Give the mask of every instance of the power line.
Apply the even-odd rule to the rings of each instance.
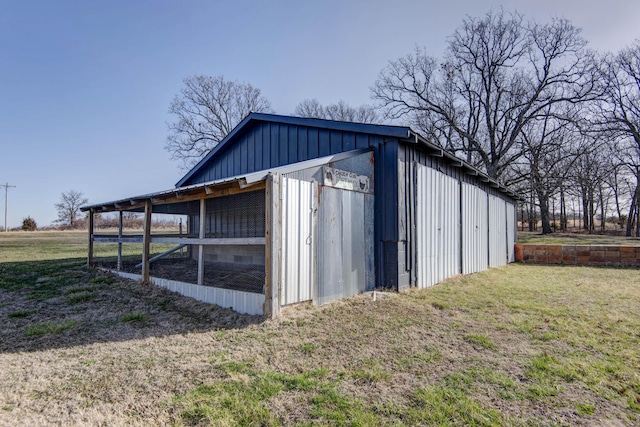
[[[11,188],[15,188],[17,187],[13,185],[9,185],[8,182],[4,184],[0,184],[0,187],[4,187],[5,189],[5,205],[4,226],[4,231],[6,232],[8,231],[7,224],[7,216],[8,196],[8,189]]]

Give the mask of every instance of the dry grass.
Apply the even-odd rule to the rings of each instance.
[[[550,426],[555,425],[637,425],[640,420],[640,280],[637,270],[515,265],[449,281],[433,288],[377,299],[361,296],[321,307],[304,305],[287,310],[282,318],[272,321],[237,314],[150,287],[87,270],[81,258],[51,261],[0,263],[0,425],[476,425]],[[74,295],[92,294],[92,298],[68,300]]]

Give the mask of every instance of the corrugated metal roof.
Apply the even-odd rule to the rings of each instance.
[[[240,183],[241,186],[247,186],[265,180],[269,173],[279,173],[284,174],[318,166],[337,161],[362,154],[369,151],[368,149],[359,149],[333,155],[290,164],[283,166],[242,175],[181,187],[146,194],[103,203],[87,205],[81,207],[81,211],[87,211],[91,209],[100,209],[104,211],[113,211],[122,209],[122,205],[133,205],[148,200],[181,194],[189,194],[204,191],[208,188],[235,183]]]

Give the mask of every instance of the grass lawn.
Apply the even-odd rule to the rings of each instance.
[[[276,321],[242,315],[171,294],[167,291],[99,273],[84,266],[86,234],[0,234],[0,425],[314,425],[589,426],[593,425],[634,426],[640,423],[640,273],[633,269],[514,265],[454,279],[431,288],[375,299],[363,295],[321,307],[305,305],[289,309]]]

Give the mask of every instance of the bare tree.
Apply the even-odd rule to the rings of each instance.
[[[88,199],[84,197],[83,193],[73,190],[61,193],[60,202],[54,205],[58,212],[58,218],[57,222],[73,226],[78,218],[80,207],[88,203]]]
[[[345,101],[341,100],[337,103],[324,106],[316,99],[305,99],[295,107],[294,115],[301,117],[314,118],[353,122],[364,123],[376,123],[380,120],[375,107],[368,105],[362,105],[356,108],[348,105]]]
[[[599,62],[599,69],[601,81],[605,86],[605,95],[597,106],[597,112],[602,128],[608,132],[610,138],[617,143],[617,151],[620,161],[635,178],[634,188],[632,192],[632,198],[627,219],[626,235],[631,236],[640,204],[640,75],[640,40],[636,40],[632,45],[615,55],[607,54]],[[636,221],[636,236],[640,235],[640,221]]]
[[[325,119],[325,108],[318,100],[314,98],[315,99],[306,99],[301,102],[295,107],[294,114],[295,116],[307,118],[314,118]]]
[[[585,41],[580,35],[580,31],[567,20],[556,19],[547,24],[525,22],[519,14],[505,15],[501,9],[489,13],[481,19],[468,17],[451,37],[444,60],[440,61],[418,48],[411,54],[390,63],[381,73],[372,89],[373,97],[379,101],[390,118],[407,120],[438,141],[444,147],[458,152],[470,162],[485,169],[492,178],[500,178],[514,161],[523,155],[521,143],[523,131],[528,123],[539,118],[553,105],[565,103],[575,103],[589,99],[594,87]]]
[[[526,161],[526,174],[529,179],[530,190],[537,199],[539,208],[543,235],[553,232],[550,211],[550,200],[557,192],[561,192],[561,213],[564,201],[564,190],[570,173],[581,152],[585,150],[584,145],[579,143],[581,138],[574,121],[566,119],[572,115],[565,113],[561,117],[548,110],[536,120],[529,121],[525,126],[522,133],[523,156]]]
[[[190,168],[213,148],[245,117],[251,112],[272,112],[270,102],[262,95],[260,90],[247,83],[225,80],[223,76],[209,76],[197,75],[184,78],[184,87],[179,95],[175,96],[168,111],[176,116],[176,121],[168,124],[169,134],[165,147],[171,154],[172,159],[181,161],[183,168]]]

